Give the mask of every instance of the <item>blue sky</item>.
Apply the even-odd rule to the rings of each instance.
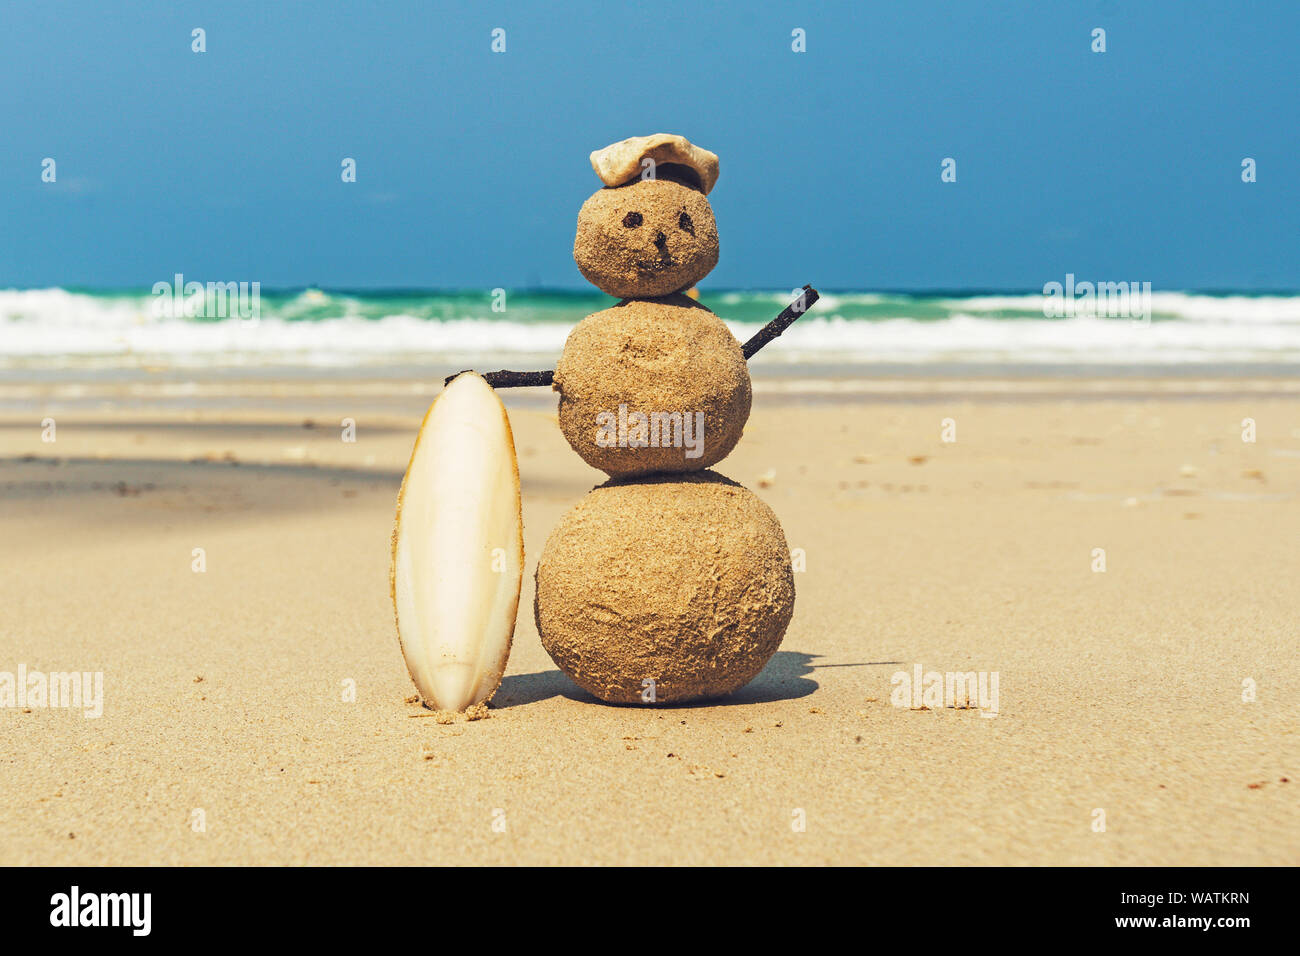
[[[585,287],[570,255],[577,208],[598,185],[586,154],[621,137],[677,131],[721,155],[722,176],[711,198],[718,219],[722,259],[706,286],[748,288],[1038,288],[1071,272],[1085,279],[1150,281],[1158,288],[1300,288],[1300,2],[1034,2],[600,3],[73,2],[5,0],[0,19],[0,286],[148,286],[182,271],[188,279],[338,287]],[[191,53],[191,28],[206,29],[207,53]],[[42,158],[56,159],[58,183],[41,183]],[[340,181],[342,158],[357,159],[357,183]],[[957,183],[939,181],[944,157],[957,159]],[[1107,53],[1090,51],[1092,28],[1107,30]],[[490,52],[492,28],[506,29],[506,54]],[[1242,158],[1256,159],[1258,182],[1241,182]],[[807,53],[791,52],[791,29],[806,30]]]

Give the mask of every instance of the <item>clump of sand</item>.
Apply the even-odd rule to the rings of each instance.
[[[586,317],[571,331],[555,373],[554,388],[560,392],[559,424],[568,442],[587,463],[613,476],[705,469],[725,458],[739,441],[751,409],[752,389],[748,368],[738,342],[717,315],[685,296],[676,295],[656,300],[631,300]],[[646,415],[644,439],[651,446],[638,448],[638,428],[627,428],[627,441],[610,441],[609,421],[634,420],[633,416]],[[694,445],[686,444],[688,427]]]
[[[542,643],[560,669],[585,690],[608,702],[681,702],[726,695],[755,678],[779,646],[794,610],[794,584],[790,554],[782,529],[770,507],[742,486],[711,471],[608,483],[595,489],[562,519],[548,539],[536,573],[535,619]]]

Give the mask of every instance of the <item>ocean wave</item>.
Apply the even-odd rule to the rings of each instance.
[[[835,316],[805,319],[788,330],[780,339],[781,353],[787,360],[812,361],[816,359],[861,362],[1002,362],[1130,365],[1265,361],[1283,363],[1300,362],[1300,325],[1281,324],[1270,326],[1178,321],[1145,323],[1132,320],[1082,316],[1058,320],[1034,319],[995,319],[963,312],[939,321],[919,322],[903,317],[863,323]]]
[[[148,293],[95,293],[57,289],[0,290],[0,365],[231,366],[295,364],[338,367],[417,362],[446,362],[501,356],[503,362],[530,356],[553,363],[575,321],[611,303],[595,293],[512,293],[506,313],[493,313],[490,292],[349,293],[300,290],[262,296],[259,321],[174,317],[161,313]],[[1231,362],[1300,363],[1300,296],[1209,295],[1161,292],[1151,295],[1153,322],[1091,317],[1043,318],[1043,296],[918,297],[872,293],[836,293],[825,297],[756,362],[982,362],[1152,365]],[[722,292],[703,296],[743,342],[790,300],[790,294]]]
[[[1264,324],[1285,324],[1300,323],[1300,296],[1281,296],[1211,295],[1177,292],[1152,292],[1149,297],[1152,318],[1175,319],[1203,322],[1244,322]],[[984,313],[995,312],[1042,316],[1059,300],[1038,293],[1012,296],[976,296],[935,300],[945,307],[969,313]],[[1136,291],[1130,299],[1135,303],[1140,301]]]

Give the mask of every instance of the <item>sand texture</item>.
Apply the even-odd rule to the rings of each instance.
[[[655,300],[629,300],[586,317],[571,330],[555,372],[554,389],[559,392],[559,425],[574,451],[586,462],[612,476],[702,470],[724,460],[739,441],[751,410],[752,385],[740,344],[720,318],[682,294]]]
[[[608,707],[576,688],[548,659],[532,621],[533,575],[546,536],[603,476],[573,454],[556,425],[553,396],[508,396],[522,480],[526,559],[521,611],[506,676],[488,711],[471,721],[422,710],[398,649],[388,591],[389,538],[397,489],[430,394],[389,382],[294,389],[186,410],[125,396],[107,407],[42,400],[0,417],[0,669],[102,671],[103,717],[44,707],[0,709],[0,864],[838,863],[843,864],[1294,864],[1300,861],[1299,589],[1300,396],[1230,383],[1213,393],[1128,382],[1104,399],[1056,387],[1043,395],[970,394],[937,385],[805,401],[756,380],[751,421],[722,470],[767,501],[796,552],[797,608],[781,648],[754,683],[721,702],[697,706]],[[997,716],[972,708],[893,706],[894,674],[923,670],[997,673]],[[58,419],[57,442],[41,442],[43,416]],[[356,419],[356,442],[341,441],[341,418]],[[1257,442],[1242,442],[1244,418],[1257,422]]]
[[[773,511],[748,489],[712,471],[608,482],[583,497],[549,535],[536,574],[535,619],[542,644],[563,672],[585,690],[606,701],[621,703],[679,703],[725,696],[751,682],[775,653],[790,621],[795,599],[790,550]]]
[[[667,178],[635,182],[615,189],[601,189],[588,198],[579,209],[573,251],[575,262],[584,277],[602,291],[619,298],[646,298],[663,296],[692,287],[712,271],[718,262],[720,246],[715,219],[708,200],[698,191]]]

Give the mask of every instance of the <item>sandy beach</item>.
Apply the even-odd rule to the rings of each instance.
[[[302,381],[290,387],[234,382],[184,398],[107,383],[88,398],[35,385],[14,391],[0,418],[0,670],[103,672],[102,716],[43,706],[0,709],[0,864],[893,864],[1276,865],[1300,863],[1296,546],[1300,538],[1300,394],[1290,381],[1073,381],[964,389],[916,380],[866,391],[826,388],[815,394],[759,379],[745,438],[717,470],[755,490],[777,512],[791,546],[804,554],[793,621],[780,651],[757,681],[727,700],[689,707],[609,707],[583,694],[553,667],[532,623],[533,571],[548,532],[602,476],[570,451],[554,422],[554,399],[541,392],[508,396],[522,479],[527,569],[509,669],[486,720],[441,724],[417,704],[397,646],[387,582],[394,499],[431,389],[426,383]],[[894,706],[895,674],[925,671],[997,674],[997,709]],[[56,441],[42,441],[44,417],[55,419]],[[355,443],[342,440],[344,417],[355,420]],[[1243,441],[1243,419],[1254,420],[1256,441]]]

